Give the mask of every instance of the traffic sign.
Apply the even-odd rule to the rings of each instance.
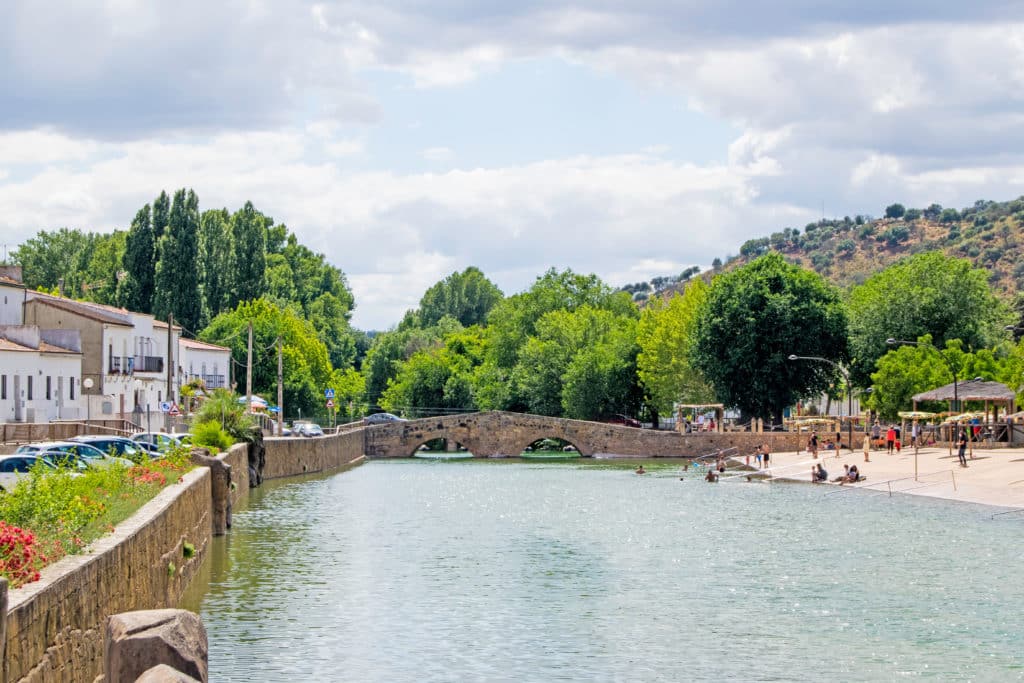
[[[176,403],[172,403],[168,411],[168,415],[172,417],[176,417],[180,415],[180,411]]]
[[[328,388],[324,390],[324,395],[326,399],[332,399],[335,397],[335,393],[334,389],[330,388]]]
[[[333,399],[328,399],[326,402],[326,407],[329,409],[333,409],[335,406]]]
[[[160,411],[166,413],[170,411],[171,407],[171,402],[160,402],[159,407]]]

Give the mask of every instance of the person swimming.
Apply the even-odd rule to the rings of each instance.
[[[635,470],[635,474],[641,475],[646,474],[646,470],[644,468],[642,464]]]

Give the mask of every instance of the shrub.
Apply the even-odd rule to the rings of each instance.
[[[233,442],[242,441],[252,442],[256,437],[256,433],[260,431],[253,420],[245,412],[245,407],[237,401],[235,394],[223,389],[217,389],[202,404],[195,414],[193,424],[198,424],[213,421],[221,425],[222,429],[232,438]]]
[[[34,534],[0,520],[0,574],[8,579],[13,589],[21,585],[39,579],[39,569],[46,563],[46,558],[40,551]]]
[[[192,444],[199,446],[204,446],[216,449],[220,451],[227,450],[234,442],[230,435],[222,428],[219,421],[213,420],[209,420],[204,422],[199,422],[193,425],[192,430]]]

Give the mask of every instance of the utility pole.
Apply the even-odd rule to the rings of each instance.
[[[277,340],[278,359],[277,374],[277,402],[278,406],[277,423],[277,435],[280,436],[283,434],[283,364],[282,341],[280,335]]]
[[[168,401],[174,403],[174,385],[173,381],[174,369],[173,338],[173,314],[168,314],[168,329],[167,346],[168,350],[167,371],[167,391]]]
[[[167,399],[173,406],[174,402],[174,391],[173,376],[174,372],[173,339],[173,313],[168,313],[168,320],[167,355]],[[169,431],[170,414],[168,414],[167,418]]]
[[[246,377],[246,387],[247,403],[245,407],[245,411],[251,411],[252,397],[252,360],[253,338],[253,328],[251,320],[248,324],[247,364]]]

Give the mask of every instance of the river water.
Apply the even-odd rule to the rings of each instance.
[[[705,483],[692,470],[682,482],[679,464],[649,461],[650,475],[636,476],[627,462],[531,463],[512,461],[407,461],[373,461],[331,476],[269,482],[236,513],[230,535],[217,540],[185,606],[201,612],[210,638],[210,681],[860,681],[917,679],[993,681],[1024,680],[1024,514],[992,517],[995,509],[921,498],[881,496],[807,485],[735,482]]]

